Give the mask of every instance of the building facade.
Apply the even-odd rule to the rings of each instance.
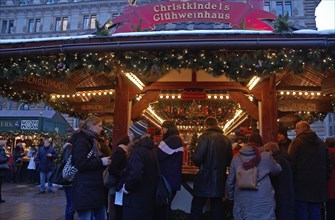
[[[102,25],[109,19],[116,17],[122,13],[124,6],[128,4],[128,0],[100,0],[96,1],[90,0],[0,0],[0,39],[20,39],[41,38],[65,36],[76,36],[80,35],[91,34],[96,31],[96,20]],[[316,29],[315,14],[315,9],[321,0],[265,0],[264,6],[264,10],[271,12],[278,15],[288,13],[290,17],[290,22],[301,28],[312,29]],[[137,5],[141,5],[160,2],[158,0],[137,0]],[[245,2],[248,0],[230,0],[234,2]]]

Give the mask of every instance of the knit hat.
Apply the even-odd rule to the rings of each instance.
[[[129,128],[134,135],[137,136],[142,136],[146,134],[147,132],[148,126],[146,121],[140,120],[142,121],[138,121],[132,124]]]

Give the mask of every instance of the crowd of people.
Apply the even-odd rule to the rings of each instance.
[[[260,134],[256,132],[251,134],[246,143],[233,144],[218,125],[217,119],[209,116],[205,121],[205,129],[198,139],[192,160],[198,171],[194,178],[190,216],[190,220],[203,220],[203,211],[208,200],[212,220],[223,220],[227,215],[226,211],[230,209],[234,219],[239,220],[258,219],[262,220],[281,219],[289,220],[328,219],[335,219],[335,138],[327,138],[325,142],[321,140],[306,121],[299,121],[295,126],[296,138],[290,140],[285,129],[279,128],[277,142],[264,143]],[[65,162],[71,156],[73,165],[79,170],[71,184],[64,187],[66,201],[65,220],[73,220],[77,214],[77,219],[122,220],[145,219],[153,219],[167,220],[171,219],[171,204],[176,194],[181,188],[184,145],[175,122],[171,120],[164,121],[161,127],[161,140],[157,145],[148,133],[148,123],[144,120],[136,121],[129,126],[128,134],[118,140],[116,146],[112,148],[109,137],[101,136],[102,126],[102,119],[96,116],[90,116],[85,121],[81,129],[75,132],[64,145],[61,159]],[[40,194],[53,191],[53,185],[50,181],[50,176],[54,167],[55,159],[59,157],[52,145],[52,140],[45,139],[42,146],[30,149],[27,154],[31,158],[27,169],[35,171],[38,167],[40,182]],[[238,186],[237,181],[240,169],[249,170],[257,167],[256,189],[245,189]],[[170,193],[166,204],[157,206],[155,202],[156,187],[161,174]],[[20,170],[20,160],[26,154],[21,143],[14,149],[12,181],[17,181]],[[5,152],[6,142],[0,140],[0,203],[4,202],[1,196],[1,185],[7,170],[3,168],[8,162],[9,158]],[[104,171],[114,180],[111,185],[104,185]],[[36,182],[36,177],[34,172],[29,172],[29,181]]]

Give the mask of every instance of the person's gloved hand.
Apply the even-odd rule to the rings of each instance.
[[[105,166],[109,165],[111,161],[109,157],[104,157],[102,158],[101,159],[104,166]]]

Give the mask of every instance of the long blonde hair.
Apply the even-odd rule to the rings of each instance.
[[[94,116],[89,116],[84,122],[83,126],[82,124],[82,129],[86,130],[89,129],[90,126],[99,124],[101,121],[102,123],[102,119],[100,117]]]

